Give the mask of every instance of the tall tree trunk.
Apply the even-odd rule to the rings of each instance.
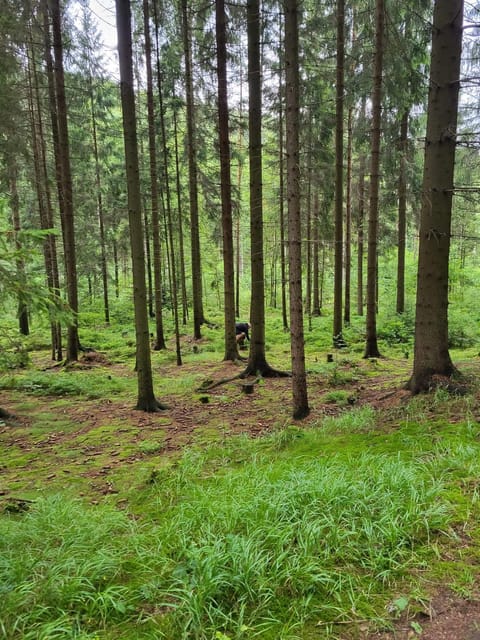
[[[202,293],[202,274],[199,230],[197,168],[196,140],[194,99],[192,69],[192,56],[190,38],[190,21],[188,13],[187,0],[181,0],[182,12],[183,41],[185,62],[185,77],[187,112],[187,137],[189,172],[190,218],[191,244],[193,313],[194,333],[194,339],[201,339],[201,326],[204,321],[204,317]]]
[[[251,250],[251,293],[250,314],[252,330],[248,363],[243,375],[257,375],[270,376],[279,374],[267,363],[265,351],[265,296],[264,273],[263,229],[262,142],[262,109],[260,49],[260,5],[259,0],[247,0],[248,75],[249,97],[249,158],[250,180],[250,228]]]
[[[300,110],[299,89],[299,54],[298,31],[298,0],[284,0],[285,22],[285,56],[286,78],[286,145],[289,255],[290,328],[291,332],[292,381],[293,399],[293,417],[299,420],[309,414],[305,364],[302,294],[301,226],[300,195],[299,144],[299,114]]]
[[[352,209],[351,204],[352,163],[352,148],[353,134],[352,127],[353,109],[351,106],[348,111],[347,128],[347,164],[346,187],[346,203],[345,226],[345,289],[344,312],[344,322],[347,327],[350,323],[351,315],[351,270],[352,266],[351,253],[351,237],[352,217],[351,213]]]
[[[364,301],[363,272],[364,250],[364,235],[365,213],[365,165],[366,161],[364,153],[360,154],[359,167],[358,192],[358,206],[357,229],[357,315],[363,316]]]
[[[398,183],[398,248],[397,271],[397,283],[396,310],[399,314],[404,312],[405,308],[405,260],[406,238],[406,214],[407,192],[407,161],[409,109],[406,109],[403,114],[400,129],[400,169]]]
[[[308,318],[308,329],[312,330],[312,239],[312,187],[313,169],[312,165],[313,161],[313,149],[310,147],[307,151],[308,156],[307,165],[306,212],[306,279],[305,306],[305,313]],[[312,114],[311,110],[309,114],[308,133],[308,139],[312,140]]]
[[[455,373],[448,346],[448,296],[452,198],[454,186],[454,171],[458,108],[458,100],[462,41],[463,11],[463,0],[437,0],[434,7],[429,92],[425,149],[417,286],[415,337],[413,373],[408,386],[415,393],[430,389],[433,385],[433,376],[438,375],[450,376]]]
[[[284,146],[284,112],[285,92],[283,84],[283,48],[282,35],[283,25],[280,21],[279,30],[279,85],[278,89],[279,101],[279,121],[278,125],[279,137],[279,199],[280,245],[281,281],[282,317],[283,327],[284,331],[288,331],[289,325],[287,307],[287,279],[285,229],[285,176],[284,155],[285,151]],[[279,19],[282,20],[282,15]]]
[[[175,148],[176,185],[177,201],[178,240],[179,242],[179,255],[180,277],[182,301],[182,324],[187,325],[188,307],[186,283],[185,258],[183,228],[183,213],[181,193],[180,172],[180,168],[178,142],[178,132],[176,108],[174,108],[173,113]]]
[[[237,212],[235,223],[235,312],[236,317],[240,317],[240,275],[242,263],[241,256],[240,224],[242,207],[242,196],[243,152],[243,78],[242,65],[240,62],[240,76],[239,99],[239,122],[238,145],[237,189],[238,193]]]
[[[78,360],[79,339],[78,334],[78,299],[75,236],[72,186],[67,111],[64,77],[60,4],[59,0],[50,0],[53,38],[55,91],[58,125],[58,148],[60,161],[61,179],[59,190],[63,194],[64,214],[64,253],[68,303],[74,314],[72,322],[68,327],[66,352],[67,362]]]
[[[337,0],[337,52],[336,75],[336,112],[335,145],[336,166],[335,177],[335,253],[334,286],[333,335],[333,347],[341,347],[344,343],[342,334],[343,278],[343,168],[344,102],[345,27],[345,5],[344,0]]]
[[[238,351],[235,332],[235,298],[234,275],[233,231],[232,218],[231,181],[230,152],[228,100],[227,75],[226,16],[224,0],[216,0],[216,33],[217,55],[218,105],[218,121],[219,143],[221,188],[223,252],[224,280],[224,295],[225,349],[224,360],[234,361],[238,359]]]
[[[149,0],[143,0],[144,26],[145,50],[145,59],[147,86],[147,110],[148,128],[149,162],[151,198],[151,211],[153,246],[153,280],[155,316],[155,337],[154,350],[166,349],[163,324],[162,285],[161,267],[162,261],[161,250],[159,216],[157,157],[155,127],[155,119],[153,93],[151,45],[149,11]]]
[[[164,407],[158,402],[154,395],[151,363],[146,288],[145,282],[144,239],[142,220],[136,121],[132,57],[131,18],[130,0],[116,0],[116,8],[122,109],[127,183],[130,238],[132,258],[133,292],[136,338],[136,362],[138,393],[136,409],[153,412]]]
[[[165,124],[163,94],[163,79],[160,64],[160,52],[158,26],[159,26],[159,18],[157,12],[156,2],[155,5],[155,28],[157,63],[157,85],[159,101],[159,114],[161,138],[163,162],[164,188],[165,200],[165,208],[164,212],[168,229],[167,237],[169,238],[170,246],[170,257],[171,293],[176,349],[176,361],[178,366],[182,365],[179,325],[177,279],[176,272],[176,255],[174,241],[171,199],[170,180],[168,167],[169,163],[169,156]]]
[[[312,315],[316,317],[320,316],[321,312],[319,292],[319,203],[318,188],[315,187],[313,211],[313,266],[312,289]]]
[[[114,275],[115,293],[115,297],[118,299],[120,295],[119,274],[119,270],[118,247],[118,243],[115,237],[112,243],[113,256],[114,264]]]
[[[15,158],[10,158],[9,165],[10,206],[11,206],[13,232],[16,250],[18,254],[16,258],[16,264],[17,278],[20,286],[18,296],[18,312],[19,332],[25,336],[29,336],[29,324],[28,309],[25,301],[23,292],[26,281],[25,267],[25,263],[20,254],[22,247],[19,235],[21,230],[19,197],[18,192],[18,170]]]
[[[379,357],[380,354],[377,343],[376,318],[377,308],[376,294],[377,286],[377,250],[379,183],[381,118],[384,26],[385,14],[384,0],[376,0],[375,29],[375,45],[372,100],[371,165],[368,235],[367,292],[366,343],[364,357]]]
[[[95,165],[95,181],[97,196],[97,212],[99,227],[101,255],[101,264],[102,280],[105,322],[109,325],[110,319],[109,301],[108,290],[108,277],[107,262],[104,218],[100,166],[98,146],[96,117],[95,110],[93,82],[91,74],[89,72],[88,82],[92,127],[92,132],[93,146]]]
[[[31,30],[29,34],[30,44],[30,55],[28,67],[29,73],[29,106],[31,115],[32,141],[37,197],[39,209],[41,228],[45,230],[54,230],[54,224],[51,194],[47,164],[47,156],[42,114],[36,58]],[[50,232],[44,241],[43,252],[48,285],[53,296],[57,298],[60,296],[60,281],[55,233]],[[63,357],[61,324],[55,320],[51,320],[52,360],[61,361]],[[48,15],[44,7],[44,27],[48,28]],[[49,87],[53,83],[49,80]],[[47,41],[49,36],[45,36]]]

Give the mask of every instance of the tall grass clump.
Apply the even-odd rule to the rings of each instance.
[[[37,640],[51,638],[88,638],[94,632],[113,622],[127,618],[129,614],[128,591],[124,584],[131,547],[130,539],[135,528],[125,515],[114,510],[104,508],[97,510],[58,497],[39,501],[29,513],[21,516],[0,517],[0,580],[2,596],[0,600],[0,636],[7,639]]]
[[[161,552],[174,561],[162,580],[156,583],[159,601],[170,603],[162,623],[172,637],[210,640],[217,629],[233,638],[250,637],[241,634],[247,629],[263,638],[290,638],[294,627],[313,619],[329,622],[346,620],[353,610],[360,616],[374,617],[375,601],[389,584],[420,562],[416,549],[428,545],[431,534],[445,527],[448,519],[446,509],[439,499],[441,485],[426,476],[422,468],[387,457],[363,455],[358,459],[347,461],[337,458],[300,463],[248,464],[242,472],[230,473],[188,488],[183,483],[183,499],[172,507],[159,534]],[[159,512],[164,513],[165,504],[159,499]]]
[[[287,640],[312,623],[317,638],[328,638],[329,625],[358,618],[376,619],[385,614],[384,605],[390,589],[413,568],[424,565],[432,537],[447,528],[449,517],[444,495],[443,474],[436,475],[423,459],[402,460],[398,455],[341,452],[327,456],[295,455],[303,450],[302,438],[292,438],[289,450],[267,450],[251,443],[249,454],[236,465],[216,466],[213,474],[208,452],[189,449],[184,458],[150,478],[150,484],[136,488],[136,507],[142,511],[142,523],[106,505],[90,506],[60,498],[39,499],[25,515],[0,515],[0,633],[6,640],[69,639],[140,640],[211,640],[217,637],[244,639]]]

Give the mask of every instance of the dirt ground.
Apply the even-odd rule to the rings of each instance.
[[[29,463],[30,470],[51,483],[71,472],[64,467],[60,452],[85,438],[84,443],[76,448],[76,461],[81,475],[89,478],[91,492],[101,494],[116,493],[109,476],[120,466],[137,462],[143,455],[137,448],[121,457],[116,440],[88,442],[89,434],[105,425],[115,424],[123,444],[126,437],[131,446],[162,435],[162,455],[170,455],[199,440],[207,429],[224,437],[242,433],[257,437],[274,429],[294,423],[291,417],[291,378],[272,378],[261,386],[255,385],[251,394],[243,393],[242,380],[233,380],[206,392],[200,391],[194,396],[177,396],[166,411],[150,414],[134,410],[130,404],[117,399],[88,400],[75,398],[61,406],[62,418],[74,423],[74,430],[52,430],[32,443],[27,431],[21,428],[30,424],[32,417],[17,410],[21,399],[16,392],[1,392],[0,407],[16,415],[15,420],[0,424],[0,447],[14,446],[27,456],[34,450],[35,460],[43,461],[35,469],[35,461]],[[394,632],[370,633],[360,625],[355,636],[365,640],[410,640],[415,637],[424,640],[480,640],[480,599],[464,600],[447,591],[438,591],[431,601],[429,610],[413,618],[398,620]],[[328,401],[328,392],[333,389],[320,376],[309,379],[310,416],[300,424],[307,426],[324,417],[367,404],[393,414],[396,408],[407,403],[411,395],[401,387],[408,378],[410,364],[401,360],[387,375],[381,368],[375,372],[376,363],[366,364],[370,369],[367,376],[354,378],[346,388],[349,394],[347,407]],[[221,363],[205,369],[205,378],[217,380],[230,377],[240,370],[230,363]],[[55,406],[55,400],[39,396],[35,401],[35,411],[46,411]],[[12,489],[1,482],[5,479],[0,459],[0,500],[9,496]],[[109,365],[101,357],[83,361],[84,368]],[[480,417],[480,401],[472,411]],[[463,417],[452,414],[452,422]],[[352,638],[346,630],[344,637]]]

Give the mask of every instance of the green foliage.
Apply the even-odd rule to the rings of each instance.
[[[449,315],[449,329],[448,333],[449,341],[449,347],[453,349],[465,349],[473,346],[477,343],[479,338],[478,323],[478,317],[469,313],[465,310],[453,309]]]
[[[414,314],[410,311],[405,311],[404,313],[382,318],[378,328],[378,338],[390,346],[401,344],[410,344],[413,342],[415,321]]]
[[[55,233],[51,230],[26,229],[14,234],[13,230],[5,221],[6,216],[3,210],[4,203],[0,198],[0,299],[4,316],[9,316],[12,300],[19,301],[30,310],[44,314],[51,319],[56,319],[68,324],[72,321],[72,316],[66,304],[61,298],[46,287],[43,274],[38,269],[41,245],[49,233]],[[19,264],[26,265],[23,272],[19,268]]]
[[[0,377],[0,388],[15,389],[35,395],[71,396],[83,396],[90,399],[101,398],[107,398],[111,395],[120,393],[128,388],[128,381],[104,372],[99,373],[95,372],[76,372],[63,369],[59,371],[41,372],[29,372],[22,376]]]
[[[29,361],[29,357],[24,338],[18,334],[18,331],[12,329],[10,325],[2,323],[0,326],[0,371],[20,367],[25,367]]]

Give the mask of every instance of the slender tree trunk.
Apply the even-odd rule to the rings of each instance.
[[[308,150],[307,173],[306,204],[306,283],[305,306],[305,313],[308,318],[309,330],[311,330],[312,306],[312,204],[311,200],[312,194],[312,181],[313,169],[312,165],[313,159],[313,152],[311,148]],[[309,140],[312,140],[312,114],[310,110],[309,118],[308,133]]]
[[[351,106],[348,111],[347,130],[347,154],[346,197],[345,234],[345,290],[344,313],[344,322],[348,327],[351,317],[351,271],[352,267],[351,252],[351,225],[352,219],[351,194],[352,172],[352,142],[353,138],[352,125],[353,108]]]
[[[144,240],[146,264],[147,294],[148,314],[150,318],[155,318],[154,303],[154,288],[152,275],[151,242],[151,235],[154,235],[154,232],[150,230],[150,222],[148,214],[148,208],[145,195],[143,195],[142,200],[143,222],[144,232],[145,236]],[[143,157],[143,151],[141,151],[141,157]]]
[[[363,316],[364,299],[363,274],[364,248],[364,235],[365,213],[365,157],[363,152],[360,157],[359,164],[358,200],[357,236],[357,315]]]
[[[182,0],[182,14],[183,40],[185,63],[185,77],[187,112],[187,137],[189,172],[190,216],[191,242],[193,305],[194,339],[201,339],[201,326],[204,321],[202,290],[202,279],[198,207],[198,200],[196,142],[194,100],[192,69],[192,56],[190,42],[190,22],[188,14],[187,0]]]
[[[345,39],[345,5],[344,0],[337,0],[337,53],[336,76],[336,112],[335,145],[336,166],[335,177],[335,253],[334,286],[333,335],[333,347],[343,346],[342,325],[343,265],[343,144],[344,126],[343,122],[344,112],[344,89]]]
[[[250,228],[251,250],[251,319],[252,331],[248,363],[244,375],[253,375],[274,376],[279,374],[269,366],[266,359],[265,348],[265,295],[264,272],[263,228],[262,146],[262,119],[260,45],[260,5],[259,0],[247,0],[248,74],[249,98],[249,157],[250,179]]]
[[[227,53],[226,40],[227,34],[225,6],[224,0],[216,0],[216,33],[217,55],[218,105],[218,120],[219,142],[221,187],[223,250],[224,282],[224,299],[225,349],[224,360],[234,361],[238,359],[238,351],[235,333],[235,298],[232,208],[229,126],[227,74]]]
[[[61,180],[59,188],[63,195],[64,213],[64,253],[68,303],[74,314],[73,322],[68,326],[67,341],[67,362],[78,360],[79,343],[77,318],[78,312],[78,300],[74,219],[72,185],[66,99],[65,92],[60,4],[58,0],[50,0],[53,35],[54,61],[54,72],[58,127],[58,148],[60,160]]]
[[[400,170],[398,184],[398,249],[397,272],[397,285],[396,308],[397,313],[403,313],[405,309],[405,260],[406,238],[406,214],[407,192],[407,160],[409,110],[406,109],[402,117],[400,129]]]
[[[237,182],[238,199],[237,206],[237,213],[235,223],[235,312],[236,317],[240,317],[240,275],[242,262],[241,257],[240,223],[242,207],[242,186],[243,164],[242,154],[243,152],[243,79],[242,66],[240,66],[239,111],[239,118],[240,124],[238,138],[238,159]]]
[[[22,244],[19,235],[21,230],[20,213],[20,205],[17,184],[18,184],[17,177],[18,171],[15,159],[11,157],[9,167],[10,204],[11,208],[14,237],[16,251],[20,253],[22,248]],[[30,334],[29,327],[28,309],[23,294],[25,282],[26,284],[25,263],[23,259],[17,254],[16,263],[17,278],[20,286],[18,296],[18,312],[19,332],[26,337]]]
[[[160,52],[158,28],[159,19],[155,2],[155,29],[157,60],[157,85],[159,101],[159,114],[163,163],[165,206],[164,212],[168,229],[167,235],[170,245],[170,258],[171,292],[172,308],[174,320],[175,339],[176,349],[176,361],[178,366],[182,365],[179,325],[177,282],[176,269],[176,255],[174,242],[172,209],[171,202],[170,180],[168,167],[169,163],[169,154],[167,146],[167,139],[165,125],[163,94],[163,79],[160,64]]]
[[[114,267],[114,275],[115,293],[115,297],[118,299],[120,295],[119,274],[119,270],[118,247],[118,242],[114,237],[112,244],[113,253]]]
[[[454,185],[454,171],[458,108],[458,101],[463,23],[463,0],[437,0],[434,7],[429,91],[426,134],[417,287],[415,337],[413,373],[408,386],[415,394],[435,386],[434,375],[451,376],[456,372],[449,353],[448,340],[448,295],[452,200]]]
[[[178,133],[176,107],[173,111],[175,147],[176,186],[177,198],[177,213],[178,227],[179,249],[179,257],[180,275],[182,302],[182,324],[187,325],[188,307],[186,283],[185,258],[183,228],[183,214],[181,193],[180,172],[178,141]]]
[[[281,274],[282,323],[284,331],[288,331],[289,325],[287,307],[287,275],[286,258],[285,225],[285,170],[284,155],[285,151],[284,146],[284,112],[285,92],[283,84],[283,47],[282,36],[283,24],[281,22],[279,27],[280,33],[279,40],[280,44],[279,59],[279,85],[278,89],[279,99],[279,122],[278,126],[279,136],[279,201],[280,235],[280,252]]]
[[[30,30],[29,34],[30,44],[29,74],[29,106],[31,115],[32,141],[37,197],[39,209],[41,228],[45,230],[54,228],[54,223],[51,194],[47,164],[47,156],[42,114],[36,58],[32,35]],[[60,281],[55,233],[50,232],[44,241],[43,252],[48,285],[54,297],[60,297]],[[60,322],[52,320],[51,325],[52,351],[52,360],[61,361],[63,357],[62,346],[62,334]],[[46,7],[44,7],[44,27],[48,25]],[[49,79],[49,87],[51,83]]]
[[[147,83],[147,108],[148,128],[149,162],[151,198],[151,210],[153,245],[153,281],[155,316],[155,333],[154,350],[166,349],[163,324],[162,285],[161,266],[162,262],[159,221],[158,175],[157,168],[157,153],[156,144],[154,103],[153,96],[152,65],[149,8],[149,0],[143,0],[146,75]]]
[[[99,227],[101,255],[101,263],[102,279],[105,323],[109,324],[110,320],[109,300],[108,291],[108,277],[105,232],[101,179],[99,155],[98,147],[96,118],[95,111],[93,82],[91,74],[89,72],[88,81],[92,126],[92,132],[93,146],[95,165],[95,180],[97,195],[97,211]]]
[[[131,18],[130,0],[116,0],[116,7],[121,94],[127,182],[129,223],[132,259],[133,287],[136,339],[136,363],[138,390],[137,409],[153,412],[163,407],[154,396],[150,351],[150,347],[145,278],[144,239],[142,220],[136,121],[132,57]]]
[[[366,344],[364,354],[365,358],[380,356],[377,341],[376,321],[377,305],[376,295],[378,274],[377,269],[378,208],[379,192],[380,144],[381,125],[383,50],[385,9],[383,0],[376,0],[375,31],[375,47],[372,102],[371,164],[368,239],[367,286]]]
[[[294,419],[301,419],[309,414],[305,364],[302,298],[301,220],[300,201],[299,140],[299,114],[300,110],[299,87],[298,0],[284,0],[285,22],[285,56],[286,78],[286,147],[289,254],[289,276],[291,347],[292,369],[293,415]]]
[[[313,297],[312,310],[312,315],[318,318],[321,314],[321,311],[319,293],[319,202],[318,189],[315,187],[313,215],[313,267],[312,290]]]

